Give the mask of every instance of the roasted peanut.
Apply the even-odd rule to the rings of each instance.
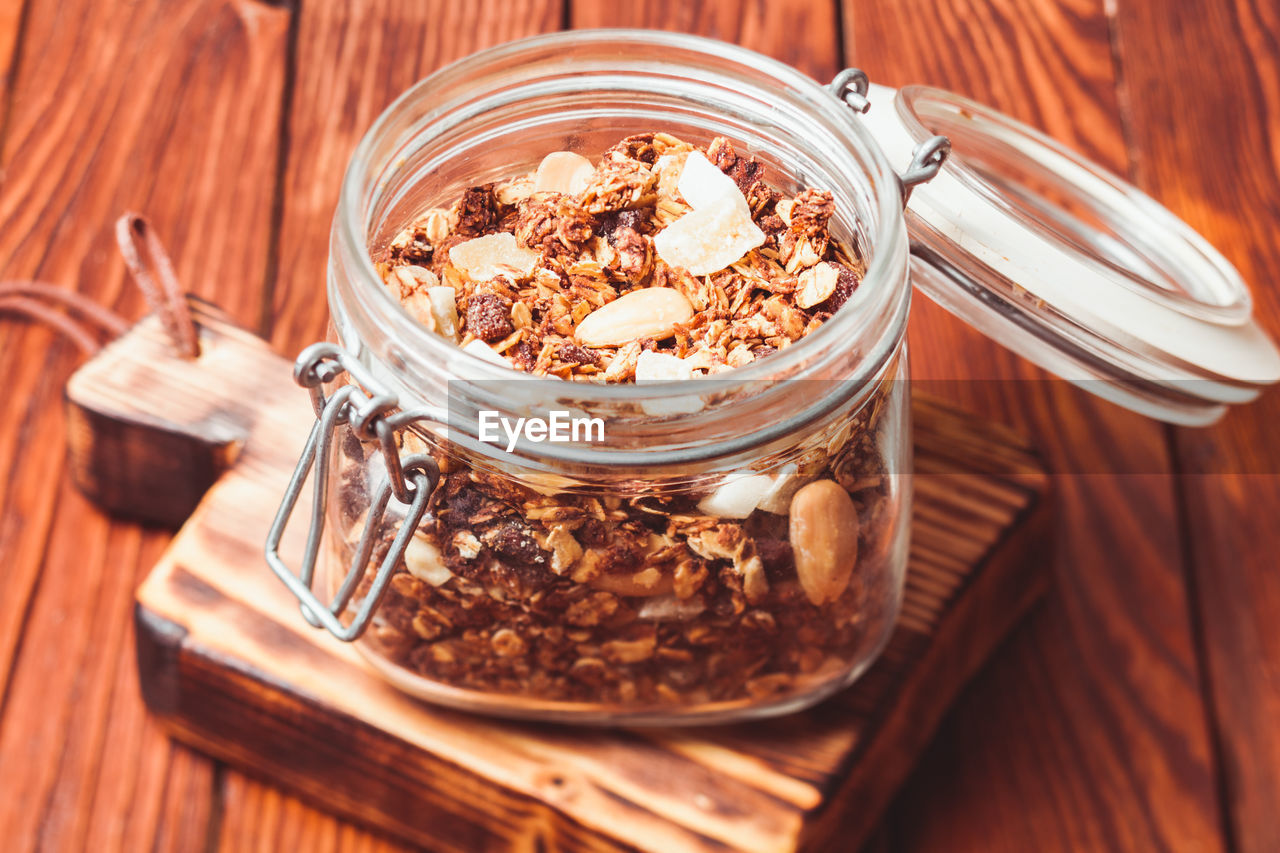
[[[837,599],[848,584],[858,553],[858,520],[857,511],[848,493],[833,480],[818,480],[799,489],[792,499],[790,507],[790,536],[798,578],[811,604],[820,605]]]

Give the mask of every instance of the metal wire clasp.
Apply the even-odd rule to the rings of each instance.
[[[912,160],[906,171],[898,177],[904,208],[915,186],[934,178],[951,152],[951,144],[948,137],[937,135],[922,141],[915,146]],[[865,113],[872,107],[868,97],[870,82],[866,72],[856,68],[847,68],[837,74],[827,86],[828,91],[858,113]]]
[[[837,74],[827,86],[828,90],[857,112],[864,113],[871,107],[867,96],[869,91],[870,83],[868,75],[862,70],[857,68],[846,68]]]
[[[379,384],[358,360],[333,343],[317,343],[304,350],[295,364],[294,381],[310,391],[317,418],[269,531],[264,552],[269,566],[299,601],[303,616],[314,627],[323,627],[343,641],[354,641],[365,631],[421,519],[440,477],[436,463],[425,453],[401,459],[395,433],[412,421],[431,418],[432,412],[394,413],[399,402],[393,393],[375,391]],[[374,496],[367,513],[365,526],[345,578],[329,604],[323,603],[312,590],[325,524],[328,492],[327,471],[336,429],[347,423],[360,439],[377,440],[389,475]],[[344,626],[340,619],[364,576],[392,497],[407,507],[397,533],[352,621]],[[316,471],[309,529],[299,573],[292,573],[279,554],[282,535],[312,471]],[[326,396],[324,386],[346,372],[354,380]]]
[[[951,148],[950,140],[946,136],[936,135],[917,144],[913,151],[913,157],[908,169],[899,176],[904,207],[906,205],[915,186],[930,181],[935,177],[950,154]]]

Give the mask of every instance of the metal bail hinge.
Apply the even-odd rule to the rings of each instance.
[[[936,135],[919,143],[914,149],[912,161],[906,171],[899,176],[902,192],[903,205],[906,205],[915,186],[932,180],[936,175],[950,154],[951,148],[950,140],[944,136]]]
[[[317,417],[268,534],[264,555],[270,567],[299,601],[304,618],[314,627],[323,627],[342,641],[353,641],[366,630],[423,515],[440,477],[435,460],[423,453],[401,458],[396,440],[397,432],[415,420],[440,419],[434,411],[396,412],[396,395],[377,390],[378,385],[361,363],[335,344],[319,343],[305,349],[295,364],[295,380],[310,391]],[[326,521],[329,462],[337,428],[346,423],[360,439],[378,441],[387,470],[387,478],[372,498],[350,566],[332,601],[326,604],[312,590]],[[299,573],[292,572],[280,556],[279,549],[284,530],[312,471],[315,476],[308,534]],[[392,497],[406,507],[392,544],[376,570],[358,610],[349,625],[340,619],[364,578]],[[348,372],[355,383],[343,385],[326,398],[323,386]]]
[[[865,113],[870,107],[870,103],[867,97],[870,83],[868,76],[862,69],[852,68],[847,68],[837,74],[827,86],[828,90],[851,108],[860,113]]]
[[[899,176],[903,205],[906,205],[915,186],[930,180],[935,176],[949,155],[951,146],[949,139],[943,136],[935,136],[921,142],[915,147],[912,161],[907,170]],[[847,68],[840,72],[826,87],[834,96],[859,113],[866,113],[871,107],[868,97],[870,82],[867,74],[859,68]]]

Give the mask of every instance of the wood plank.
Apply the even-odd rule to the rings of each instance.
[[[696,34],[737,44],[768,55],[794,66],[823,82],[829,81],[840,66],[839,38],[835,3],[830,0],[796,0],[786,3],[761,3],[748,0],[721,0],[693,3],[671,0],[641,3],[620,3],[609,0],[569,0],[572,28],[631,27],[670,30]]]
[[[352,150],[382,110],[413,83],[442,66],[488,46],[558,28],[562,19],[559,0],[482,0],[452,0],[436,3],[405,3],[389,9],[345,0],[304,5],[299,14],[294,87],[288,127],[289,150],[285,162],[283,206],[273,298],[265,325],[278,352],[293,353],[325,335],[329,318],[324,292],[329,230],[337,203],[340,184]]]
[[[278,351],[292,355],[308,343],[326,336],[329,315],[324,293],[329,230],[347,161],[356,144],[381,111],[414,82],[442,66],[489,45],[559,28],[563,16],[561,0],[443,0],[431,3],[369,4],[341,0],[299,4],[279,228],[274,247],[275,256],[261,321]],[[261,830],[283,838],[306,837],[316,852],[365,849],[364,837],[333,818],[267,786],[229,771],[223,796],[231,806],[224,810],[218,832],[223,839],[253,839]]]
[[[27,4],[23,2],[10,2],[0,8],[0,109],[7,109],[13,80],[14,63],[22,22],[22,17]]]
[[[1054,381],[948,316],[924,299],[915,300],[912,323],[913,371],[933,388],[951,384],[953,399],[1022,427],[1042,441],[1054,470],[1077,473],[1059,478],[1061,535],[1044,556],[1053,566],[1057,587],[1043,611],[986,671],[956,710],[896,807],[892,836],[902,850],[1221,849],[1215,776],[1177,536],[1179,514],[1164,428]],[[846,55],[887,85],[926,83],[960,91],[1034,124],[1115,169],[1126,164],[1104,3],[1086,0],[1047,3],[1000,0],[962,4],[930,0],[890,4],[845,0]],[[1106,476],[1118,470],[1156,472],[1151,476]],[[952,378],[998,381],[947,383]]]
[[[1117,4],[1117,52],[1125,70],[1122,83],[1135,180],[1201,232],[1235,264],[1252,288],[1258,317],[1273,336],[1280,336],[1280,290],[1275,277],[1280,255],[1275,236],[1280,220],[1275,201],[1280,191],[1274,135],[1280,115],[1280,18],[1274,5],[1256,2],[1159,4],[1131,0]],[[1280,394],[1273,388],[1258,403],[1234,412],[1212,430],[1177,430],[1175,443],[1181,470],[1186,474],[1185,507],[1198,614],[1224,773],[1223,798],[1228,805],[1227,828],[1236,848],[1250,853],[1280,849],[1280,773],[1280,628],[1274,616],[1280,611],[1280,534],[1273,521],[1280,513],[1280,454],[1275,425],[1280,417]]]
[[[651,730],[634,733],[501,723],[416,703],[364,666],[355,650],[305,626],[285,589],[260,564],[261,541],[312,415],[304,394],[291,392],[285,361],[213,328],[201,336],[213,352],[219,339],[263,360],[251,374],[278,388],[257,411],[242,456],[209,495],[139,592],[140,670],[149,705],[182,739],[298,790],[326,807],[438,849],[746,850],[781,851],[860,841],[964,680],[1039,592],[1036,574],[1021,571],[1021,556],[1042,539],[1044,529],[1028,522],[998,554],[988,552],[1028,515],[1044,482],[1035,458],[998,428],[984,427],[988,439],[978,446],[966,438],[980,432],[970,417],[916,399],[917,454],[928,466],[953,473],[921,478],[917,502],[963,513],[974,497],[949,485],[957,477],[991,480],[993,490],[1009,496],[1002,515],[952,531],[917,521],[917,545],[978,555],[979,565],[960,565],[951,573],[944,614],[917,629],[901,625],[881,661],[854,689],[812,710],[778,721],[694,730]],[[223,839],[263,831],[258,814],[280,799],[264,789],[246,786]],[[329,838],[307,811],[297,810],[297,820],[270,822],[278,833]],[[151,317],[121,343],[146,352],[163,333]],[[154,388],[189,381],[152,360],[157,373],[145,382]],[[120,347],[103,352],[101,359],[119,358]]]
[[[131,315],[141,308],[114,250],[111,223],[126,208],[146,210],[175,253],[179,273],[191,289],[217,295],[243,317],[256,317],[274,183],[274,136],[282,90],[288,14],[255,2],[29,3],[11,84],[0,193],[0,267],[8,277],[36,277],[74,287]],[[128,617],[134,584],[168,541],[166,535],[110,523],[72,491],[63,478],[59,384],[74,362],[73,351],[42,329],[6,324],[0,346],[8,387],[0,429],[0,545],[7,559],[0,585],[0,771],[6,780],[0,830],[14,849],[197,848],[203,845],[211,813],[213,773],[210,763],[171,743],[147,716],[136,692]],[[5,27],[17,4],[6,5]]]
[[[222,801],[225,814],[241,816],[225,823],[215,849],[224,853],[272,853],[288,850],[345,853],[407,853],[411,848],[401,843],[389,840],[340,818],[314,809],[295,797],[272,786],[262,784],[239,773],[229,772],[223,789]]]

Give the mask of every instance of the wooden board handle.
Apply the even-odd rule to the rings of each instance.
[[[63,396],[67,415],[67,443],[71,477],[81,492],[110,513],[176,528],[187,519],[208,489],[233,465],[251,430],[262,402],[256,395],[267,391],[260,372],[270,348],[263,340],[236,326],[219,308],[189,296],[190,309],[199,329],[200,356],[187,360],[173,354],[170,338],[158,316],[150,314],[79,368],[68,380]]]

